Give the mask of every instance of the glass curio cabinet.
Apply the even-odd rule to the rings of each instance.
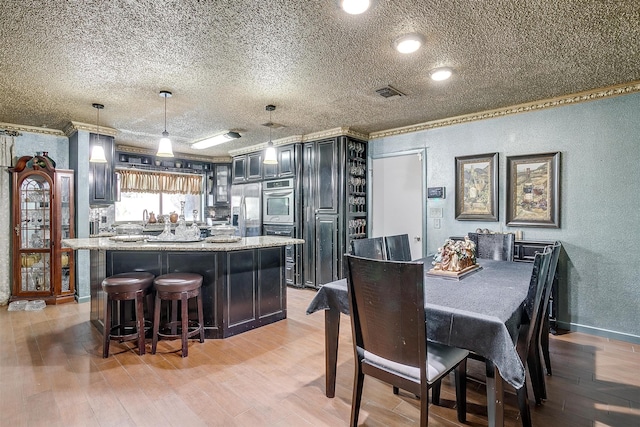
[[[74,238],[74,171],[55,169],[55,163],[46,155],[20,157],[15,167],[11,168],[12,176],[12,255],[13,259],[11,300],[31,300],[42,299],[48,304],[56,304],[75,301],[74,250],[61,247],[61,238]]]

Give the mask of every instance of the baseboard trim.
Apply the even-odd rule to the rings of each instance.
[[[633,343],[640,344],[640,336],[631,334],[628,334],[620,332],[573,323],[558,321],[556,326],[560,329],[584,333],[597,336],[618,340]]]
[[[90,302],[91,298],[90,296],[86,296],[80,297],[76,296],[77,303],[85,303]]]

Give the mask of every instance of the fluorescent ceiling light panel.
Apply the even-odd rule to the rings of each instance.
[[[231,140],[236,139],[241,137],[240,133],[234,132],[227,132],[222,134],[199,141],[191,145],[191,148],[196,149],[203,149],[222,144]]]

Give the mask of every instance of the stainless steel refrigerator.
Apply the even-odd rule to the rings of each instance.
[[[245,184],[234,184],[231,188],[231,209],[232,225],[237,226],[239,231],[239,235],[243,237],[258,236],[262,235],[262,217],[261,194],[261,183],[249,183]]]

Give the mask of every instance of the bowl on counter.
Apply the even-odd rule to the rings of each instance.
[[[130,223],[122,224],[115,227],[116,235],[142,235],[144,228],[142,225]]]
[[[232,236],[236,234],[237,228],[237,227],[227,224],[223,224],[225,225],[218,225],[212,226],[209,228],[211,236]]]

